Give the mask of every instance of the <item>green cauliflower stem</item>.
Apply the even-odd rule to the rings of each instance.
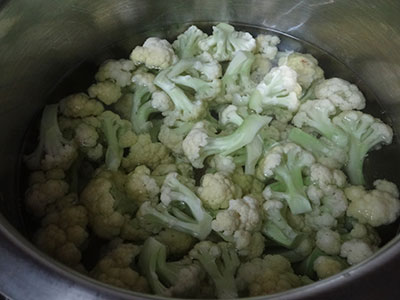
[[[204,274],[202,270],[199,266],[194,264],[189,261],[185,261],[167,262],[167,250],[166,246],[150,236],[145,242],[143,246],[139,260],[139,266],[142,272],[146,277],[149,284],[155,294],[164,296],[175,297],[195,297],[200,287]]]
[[[204,33],[199,29],[196,26],[192,25],[183,33],[179,35],[172,45],[178,57],[182,59],[187,58],[193,57],[201,53],[199,46],[199,42],[204,39],[207,38],[207,34]]]
[[[262,231],[264,235],[281,245],[287,248],[291,248],[296,245],[301,237],[300,233],[298,232],[289,225],[285,217],[286,212],[286,208],[282,202],[277,200],[268,200],[264,203],[263,207],[266,214],[266,220],[263,225]]]
[[[310,203],[306,195],[305,186],[303,178],[303,169],[309,168],[315,161],[314,157],[308,152],[296,145],[291,143],[277,146],[271,149],[261,161],[259,165],[260,172],[267,178],[272,177],[278,182],[267,186],[262,195],[267,199],[278,199],[285,200],[293,214],[300,214],[312,211]]]
[[[203,207],[200,199],[186,186],[179,182],[177,173],[171,173],[167,175],[161,190],[161,203],[155,206],[148,202],[143,203],[140,208],[137,216],[140,218],[151,221],[170,228],[187,233],[201,240],[206,238],[210,234],[212,217],[208,213]],[[181,203],[186,205],[182,208],[173,204],[176,203]],[[188,212],[183,208],[187,208]]]
[[[237,32],[231,25],[224,23],[220,23],[216,26],[213,26],[213,34],[205,39],[204,39],[199,42],[199,46],[201,50],[206,51],[212,54],[214,58],[218,61],[224,61],[231,60],[234,54],[238,51],[254,51],[256,47],[256,43],[254,38],[250,34],[246,32]]]
[[[74,144],[64,138],[58,123],[58,104],[52,104],[45,107],[43,111],[40,126],[39,143],[34,152],[24,157],[25,162],[29,169],[36,170],[40,169],[47,170],[58,168],[66,170],[70,167],[78,155]]]
[[[260,113],[267,108],[276,106],[285,108],[290,111],[296,111],[300,104],[298,96],[301,92],[301,88],[296,81],[297,77],[296,72],[286,66],[282,66],[273,68],[256,87],[249,100],[249,108],[259,113]]]
[[[238,296],[235,280],[236,271],[240,264],[240,261],[234,249],[227,243],[220,242],[222,243],[215,244],[209,241],[204,241],[195,245],[193,249],[189,252],[189,256],[193,259],[197,260],[205,270],[215,284],[216,294],[219,299],[228,299],[237,298]]]
[[[331,117],[336,115],[336,109],[334,105],[327,99],[321,100],[309,100],[305,102],[300,106],[299,110],[292,120],[292,122],[295,126],[300,128],[305,127],[309,127],[314,131],[321,135],[339,147],[344,148],[348,146],[348,137],[346,133],[340,128],[332,122]]]
[[[338,127],[342,129],[345,133],[349,135],[349,150],[348,161],[346,165],[346,171],[352,184],[359,185],[364,184],[365,182],[363,171],[363,164],[368,152],[384,144],[391,144],[393,136],[393,132],[391,128],[380,120],[375,118],[370,115],[357,111],[346,111],[333,118],[332,122]]]
[[[206,157],[217,154],[228,155],[245,146],[252,141],[263,126],[267,125],[271,118],[252,114],[245,118],[243,122],[232,134],[225,136],[210,136],[209,132],[206,130],[204,122],[197,122],[182,143],[183,150],[186,156],[190,161],[194,167],[199,168],[203,167],[203,162]]]

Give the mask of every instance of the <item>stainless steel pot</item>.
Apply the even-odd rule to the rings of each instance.
[[[224,21],[238,24],[281,31],[313,44],[331,54],[356,73],[370,99],[377,99],[391,120],[396,132],[400,129],[399,115],[400,111],[400,22],[397,15],[400,10],[400,2],[392,0],[381,1],[365,0],[284,0],[114,0],[68,0],[58,1],[36,0],[2,0],[0,4],[0,182],[1,199],[0,232],[0,291],[13,299],[69,299],[144,298],[144,296],[103,285],[62,266],[34,248],[23,236],[24,226],[21,215],[21,193],[18,186],[19,178],[18,158],[25,132],[34,116],[44,104],[52,87],[70,70],[85,60],[91,63],[98,63],[108,57],[127,53],[132,46],[142,41],[146,35],[174,36],[185,24]],[[397,236],[372,258],[331,278],[272,298],[287,299],[400,299],[398,280],[400,261],[400,242]],[[372,175],[383,170],[389,179],[399,182],[399,146],[396,140],[394,145],[385,150],[384,159],[379,160]],[[331,67],[332,58],[325,61],[325,67]],[[348,71],[343,72],[343,77],[353,77]],[[338,67],[336,71],[347,70]]]

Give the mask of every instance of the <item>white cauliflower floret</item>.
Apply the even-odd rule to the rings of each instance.
[[[125,59],[115,60],[110,59],[106,61],[100,66],[98,71],[95,76],[95,80],[102,82],[108,80],[115,82],[118,86],[123,87],[127,86],[131,84],[132,72],[135,67],[134,63],[130,60]]]
[[[342,244],[341,249],[340,256],[347,258],[347,261],[350,265],[357,264],[364,260],[373,255],[374,251],[369,244],[364,241],[356,239],[352,239],[352,240],[347,241]]]
[[[322,228],[317,232],[316,237],[316,246],[320,249],[326,253],[330,255],[337,255],[340,253],[341,245],[341,241],[340,234],[327,228]]]
[[[84,206],[76,204],[77,198],[75,194],[71,194],[58,200],[53,207],[49,207],[49,212],[42,220],[42,226],[35,235],[35,243],[39,248],[58,260],[72,267],[77,267],[81,259],[81,249],[88,237],[88,233],[86,230],[88,219],[87,212]]]
[[[177,231],[173,229],[167,228],[157,234],[156,239],[167,247],[170,255],[178,256],[182,256],[188,253],[193,246],[196,242],[196,239],[190,235],[183,232]]]
[[[88,148],[95,147],[99,138],[99,135],[96,129],[92,126],[85,123],[81,123],[76,127],[75,132],[75,141],[77,142],[80,147]]]
[[[138,246],[131,244],[120,244],[99,261],[91,273],[92,277],[105,283],[134,291],[146,293],[149,291],[147,280],[131,268],[135,258],[139,254],[140,250]]]
[[[110,239],[119,236],[122,228],[126,221],[124,216],[127,214],[134,214],[138,207],[137,203],[131,198],[126,195],[124,188],[126,181],[126,175],[116,172],[100,171],[87,185],[82,192],[80,199],[83,204],[87,209],[89,214],[89,224],[96,235],[105,239]]]
[[[323,279],[334,275],[338,273],[343,270],[343,264],[333,258],[332,258],[328,256],[320,256],[314,261],[313,268],[315,272],[316,272],[319,279]]]
[[[345,189],[345,193],[350,202],[347,212],[347,215],[355,218],[360,222],[369,224],[375,227],[388,224],[394,222],[400,214],[400,202],[398,198],[398,192],[397,188],[394,184],[384,180],[378,180],[374,182],[375,190],[368,191],[362,186],[351,186]]]
[[[254,231],[258,229],[260,225],[261,221],[260,209],[258,203],[258,201],[248,196],[238,199],[230,200],[228,209],[218,212],[215,219],[212,223],[213,230],[220,232],[228,236],[233,235],[235,231],[239,230]]]
[[[137,136],[137,143],[131,144],[128,156],[123,158],[122,163],[123,168],[130,171],[140,165],[145,165],[151,169],[155,169],[158,165],[170,163],[172,159],[167,148],[161,143],[157,142],[153,143],[149,134],[141,134]]]
[[[148,201],[154,202],[158,200],[158,195],[160,192],[160,190],[155,179],[150,176],[151,171],[146,166],[142,165],[137,167],[136,167],[134,171],[128,174],[126,183],[125,188],[127,195],[139,203],[142,203]]]
[[[256,42],[254,38],[247,32],[241,32],[235,31],[234,27],[225,23],[221,23],[216,26],[213,26],[213,34],[206,38],[199,41],[199,46],[201,50],[206,51],[212,54],[214,58],[218,61],[224,61],[231,60],[234,54],[238,51],[253,51],[256,47]]]
[[[114,83],[110,81],[103,81],[105,82],[101,82],[94,84],[92,84],[88,89],[89,96],[94,98],[95,97],[107,105],[111,105],[113,103],[117,102],[118,100],[122,95],[121,91],[121,87]]]
[[[302,279],[294,273],[290,263],[287,259],[279,255],[267,255],[262,258],[256,258],[246,263],[242,263],[238,270],[236,281],[239,291],[243,292],[247,291],[249,296],[258,296],[282,292],[286,290],[301,286],[303,283]]]
[[[43,182],[35,183],[29,187],[25,194],[25,203],[27,208],[34,216],[39,217],[45,215],[47,207],[54,202],[59,199],[63,197],[67,194],[69,189],[69,185],[63,178],[57,179],[50,179],[47,174],[43,176],[47,180]]]
[[[222,208],[227,208],[230,200],[236,197],[237,191],[234,184],[227,176],[222,173],[217,173],[213,174],[206,174],[202,177],[200,186],[197,191],[198,195],[205,207],[215,210]]]
[[[277,45],[281,42],[278,36],[269,35],[259,34],[256,39],[256,52],[260,53],[261,54],[265,57],[271,60],[274,59],[278,51]]]
[[[60,101],[59,106],[60,111],[64,116],[74,118],[82,118],[90,116],[96,116],[102,113],[104,110],[102,103],[94,99],[90,99],[89,96],[84,93],[80,93],[76,94],[73,94],[64,98]]]
[[[359,90],[357,86],[339,78],[330,78],[332,79],[325,80],[317,84],[314,91],[315,95],[318,99],[328,99],[337,107],[342,111],[351,110],[355,109],[360,110],[365,108],[365,99],[363,95]]]
[[[173,110],[174,106],[173,103],[170,98],[165,92],[161,91],[156,91],[152,93],[151,104],[153,108],[161,112],[164,112]]]
[[[151,73],[140,70],[140,71],[134,73],[134,74],[131,80],[136,86],[144,86],[148,88],[148,89],[151,93],[156,91],[156,87],[154,84],[155,75]]]
[[[175,63],[178,60],[171,45],[168,41],[164,39],[160,39],[156,37],[150,37],[144,42],[143,46],[138,46],[132,51],[130,55],[130,59],[136,64],[145,64],[145,66],[151,69],[164,69]]]
[[[228,209],[224,210],[218,212],[215,219],[212,223],[212,229],[222,234],[227,237],[233,237],[237,250],[243,250],[249,247],[252,240],[252,233],[258,230],[261,225],[262,217],[260,214],[260,209],[258,201],[248,195],[240,199],[230,200]]]
[[[232,157],[230,156],[215,155],[210,159],[209,163],[210,167],[215,169],[218,172],[227,174],[231,174],[235,171],[236,167]]]
[[[315,80],[321,79],[324,77],[324,73],[322,69],[318,66],[318,62],[313,56],[309,54],[304,54],[295,52],[284,56],[279,59],[279,65],[286,65],[293,69],[297,74],[297,80],[304,90],[308,89]]]
[[[261,54],[255,54],[255,59],[251,67],[251,78],[255,83],[259,84],[270,70],[271,70],[272,66],[272,62]],[[241,104],[237,103],[233,102],[235,103],[232,104],[239,105]]]

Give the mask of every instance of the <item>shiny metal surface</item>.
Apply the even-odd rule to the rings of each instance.
[[[389,117],[396,132],[400,130],[400,83],[400,22],[396,15],[400,10],[400,2],[393,0],[378,1],[368,0],[349,1],[343,0],[231,0],[96,0],[14,0],[0,2],[0,207],[4,218],[0,215],[0,291],[14,299],[128,299],[139,295],[106,286],[68,270],[39,252],[14,228],[23,229],[20,215],[20,194],[16,185],[18,156],[26,129],[34,115],[41,109],[52,87],[70,70],[85,60],[98,64],[107,57],[120,55],[125,53],[148,34],[166,36],[173,36],[183,28],[181,24],[224,21],[267,28],[286,33],[313,44],[333,55],[352,69],[378,99],[381,106]],[[400,242],[397,236],[371,259],[338,275],[315,284],[280,295],[273,296],[272,299],[400,299],[398,281],[400,262]],[[371,177],[385,169],[386,177],[399,183],[399,146],[396,140],[394,145],[385,150],[384,159],[378,160]],[[394,171],[387,173],[388,168]]]

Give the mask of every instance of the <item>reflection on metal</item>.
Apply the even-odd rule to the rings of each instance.
[[[109,57],[120,57],[149,35],[173,37],[185,28],[184,24],[223,21],[255,26],[243,28],[257,33],[262,28],[268,28],[286,33],[313,44],[331,54],[352,69],[363,82],[361,87],[371,101],[377,98],[397,132],[400,127],[400,70],[400,22],[396,13],[400,11],[400,1],[346,0],[284,0],[120,0],[64,0],[60,1],[38,0],[0,1],[0,155],[0,189],[5,198],[1,200],[2,213],[18,226],[15,212],[21,208],[15,190],[15,178],[18,155],[25,131],[30,121],[43,105],[51,89],[61,77],[84,60],[96,64]],[[105,286],[65,268],[37,251],[0,215],[0,290],[14,299],[96,299],[101,298],[124,299],[130,298],[136,294]],[[279,299],[345,299],[347,295],[352,299],[400,299],[397,281],[400,263],[400,245],[395,238],[372,259],[343,273],[316,284],[287,293]],[[399,145],[396,140],[393,146],[385,148],[384,159],[378,157],[370,173],[371,178],[384,171],[388,180],[399,182],[398,174],[386,170],[399,170]],[[344,67],[314,48],[309,48],[318,56],[324,69],[328,69],[328,76],[333,74],[354,81],[359,80]],[[288,38],[283,47],[301,49],[304,45]],[[372,102],[369,106],[375,115],[381,112],[379,107]],[[396,276],[387,276],[395,271]]]

